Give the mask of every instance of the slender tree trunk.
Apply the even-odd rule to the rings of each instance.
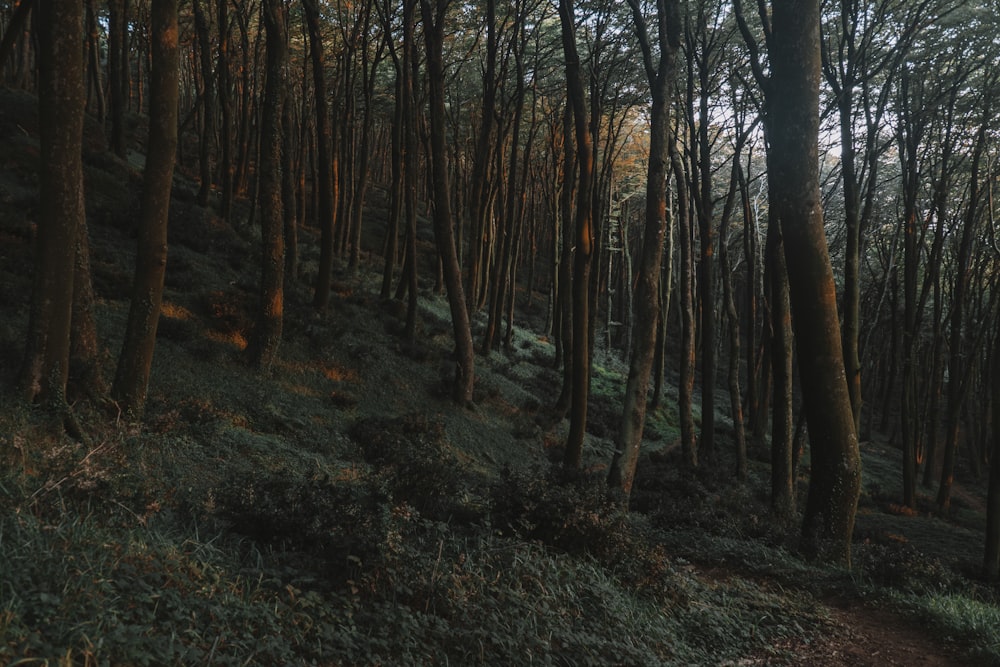
[[[200,206],[208,207],[211,192],[213,168],[212,164],[212,148],[215,135],[215,106],[214,75],[212,59],[209,19],[204,10],[201,0],[192,0],[195,20],[195,27],[198,43],[199,62],[201,69],[202,91],[201,89],[203,115],[199,148],[199,168],[200,182],[197,200]]]
[[[13,52],[13,48],[17,42],[17,38],[23,35],[25,27],[29,25],[27,20],[30,15],[32,9],[35,5],[36,0],[20,0],[15,9],[6,27],[0,42],[0,76],[2,76],[8,59]]]
[[[581,466],[587,417],[590,367],[590,332],[589,295],[591,258],[594,242],[592,211],[593,183],[593,164],[592,145],[581,73],[581,65],[576,44],[574,11],[572,0],[560,0],[559,4],[563,49],[565,57],[568,100],[573,112],[579,174],[575,220],[575,251],[572,293],[573,310],[572,317],[572,393],[570,403],[570,426],[564,458],[564,466],[573,471]]]
[[[562,362],[562,388],[555,406],[555,413],[563,417],[569,412],[573,390],[573,309],[572,290],[575,249],[574,180],[572,176],[577,160],[575,141],[573,133],[573,114],[572,105],[567,97],[563,118],[564,152],[563,168],[564,184],[560,197],[562,244],[559,268],[559,290],[556,303],[560,313],[560,334],[559,339],[562,355],[561,360],[557,358],[557,363]]]
[[[167,232],[171,191],[178,134],[179,61],[177,0],[154,0],[151,6],[151,46],[153,62],[150,85],[150,116],[148,149],[140,214],[139,236],[135,277],[127,327],[111,393],[124,411],[140,417],[144,409],[161,306],[167,255]]]
[[[221,157],[218,165],[221,171],[221,204],[220,217],[227,222],[231,222],[234,197],[234,176],[235,172],[232,148],[233,140],[233,97],[231,69],[229,12],[228,8],[230,0],[217,0],[218,31],[219,35],[217,68],[219,83],[219,98],[221,117],[221,134],[219,140],[221,148]]]
[[[993,428],[992,433],[992,448],[988,489],[985,552],[983,569],[985,577],[990,581],[996,581],[1000,576],[1000,428]],[[991,408],[993,426],[1000,424],[1000,334],[994,337],[993,353],[992,392]]]
[[[328,306],[331,288],[334,247],[334,225],[338,191],[332,170],[332,134],[330,113],[328,105],[323,41],[320,29],[319,5],[316,0],[302,0],[308,28],[313,71],[313,80],[317,142],[318,181],[315,186],[318,190],[319,204],[318,216],[321,235],[319,266],[313,304],[316,308],[324,309]]]
[[[282,180],[281,193],[283,214],[284,262],[285,284],[297,280],[298,270],[298,200],[296,194],[295,138],[297,133],[293,117],[295,101],[291,90],[286,87],[282,108]]]
[[[740,340],[739,317],[735,301],[732,275],[733,271],[728,244],[730,220],[737,200],[740,165],[741,142],[738,141],[734,152],[729,189],[719,225],[719,240],[720,269],[722,278],[724,311],[729,341],[729,353],[727,377],[727,384],[729,389],[731,416],[733,422],[737,467],[736,473],[739,480],[745,480],[748,473],[748,463],[746,441],[740,384]]]
[[[430,106],[430,134],[434,206],[433,216],[436,241],[450,308],[456,348],[456,358],[453,399],[462,406],[472,403],[474,383],[474,353],[469,316],[463,288],[454,237],[447,155],[445,119],[446,115],[443,60],[444,26],[448,0],[420,0],[427,54]]]
[[[118,156],[124,158],[126,153],[126,131],[124,118],[128,96],[128,39],[127,0],[109,0],[108,52],[111,117],[110,148]]]
[[[983,121],[979,129],[973,154],[970,174],[968,202],[957,253],[950,319],[950,357],[948,367],[949,373],[946,422],[948,430],[943,453],[942,468],[937,498],[938,507],[945,512],[949,509],[951,488],[953,481],[962,410],[970,383],[971,362],[965,361],[966,351],[965,334],[965,310],[970,289],[972,256],[980,207],[980,171],[982,158],[986,148],[988,128],[993,119],[988,95],[983,112]]]
[[[649,378],[653,364],[660,312],[659,287],[662,255],[667,223],[666,201],[669,125],[669,94],[674,81],[676,52],[679,47],[679,3],[675,0],[659,4],[657,14],[659,62],[654,66],[652,45],[639,0],[629,0],[651,93],[650,122],[650,147],[647,171],[645,221],[642,252],[635,302],[636,310],[635,331],[617,447],[609,472],[609,485],[628,497],[634,478],[645,421]]]
[[[678,211],[680,246],[680,287],[681,333],[680,368],[678,409],[680,416],[682,461],[691,469],[698,466],[698,453],[696,445],[696,430],[693,414],[693,403],[696,359],[695,342],[694,284],[692,224],[690,206],[690,199],[686,190],[688,181],[676,150],[671,146],[671,159],[678,189]]]
[[[251,365],[263,373],[269,372],[276,357],[283,330],[284,274],[284,242],[282,192],[282,148],[283,134],[281,116],[284,102],[287,50],[283,0],[264,0],[263,16],[266,33],[266,77],[264,93],[259,171],[258,207],[260,211],[262,255],[259,311],[247,350]]]

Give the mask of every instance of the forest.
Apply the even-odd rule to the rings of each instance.
[[[1000,663],[1000,253],[993,187],[1000,184],[1000,3],[989,0],[483,0],[0,0],[0,663],[28,665],[293,664],[342,665],[960,665]]]

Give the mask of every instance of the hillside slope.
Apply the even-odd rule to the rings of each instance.
[[[669,403],[654,413],[631,514],[607,499],[603,483],[623,381],[621,361],[598,357],[585,474],[567,479],[554,464],[567,426],[547,412],[560,387],[550,343],[530,330],[518,330],[512,350],[479,359],[474,409],[455,408],[445,391],[451,346],[446,302],[424,282],[417,341],[400,338],[400,305],[378,300],[375,265],[352,275],[338,268],[330,310],[314,312],[308,284],[317,267],[315,231],[303,230],[301,280],[287,287],[285,336],[273,374],[261,378],[242,362],[257,282],[255,229],[229,227],[194,202],[192,183],[179,173],[172,208],[167,286],[145,423],[131,423],[109,402],[80,399],[75,406],[90,439],[86,445],[56,433],[12,393],[26,322],[30,286],[37,144],[31,97],[0,90],[0,529],[0,662],[35,661],[63,664],[582,665],[843,665],[941,665],[1000,660],[994,592],[961,576],[982,540],[973,500],[964,524],[891,513],[895,449],[866,446],[867,482],[853,572],[804,563],[790,549],[797,531],[773,526],[767,512],[767,464],[758,454],[749,483],[736,485],[728,460],[696,474],[682,473],[672,443],[676,426]],[[127,314],[140,159],[124,162],[106,156],[92,126],[85,159],[97,315],[107,374],[112,372]],[[378,231],[378,209],[372,208],[370,230]]]

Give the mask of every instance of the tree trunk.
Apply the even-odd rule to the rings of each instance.
[[[746,479],[748,472],[748,462],[740,383],[740,338],[739,315],[736,307],[733,284],[733,271],[728,244],[730,220],[735,206],[738,193],[740,162],[742,143],[738,138],[733,158],[729,189],[719,225],[720,270],[722,278],[724,311],[729,341],[729,353],[727,379],[730,397],[731,416],[734,428],[735,451],[737,459],[737,478],[742,481]]]
[[[287,49],[283,1],[279,0],[264,0],[263,15],[266,34],[266,78],[263,104],[258,199],[261,223],[262,262],[261,269],[260,303],[256,321],[247,350],[251,365],[263,373],[268,373],[277,355],[283,329],[284,225],[282,198],[282,146],[283,136],[281,116],[284,101]]]
[[[420,0],[426,46],[430,104],[430,135],[434,206],[433,216],[435,236],[450,308],[456,349],[456,359],[453,398],[457,404],[468,405],[472,403],[474,383],[474,353],[469,316],[464,293],[454,238],[447,154],[445,120],[446,116],[443,54],[445,13],[448,5],[447,0],[437,0],[432,7],[432,0]]]
[[[986,580],[995,581],[1000,577],[1000,428],[994,428],[992,432],[992,448],[988,490],[985,552],[983,569]],[[991,407],[993,426],[1000,425],[1000,334],[994,337],[993,354],[992,393]]]
[[[616,450],[609,473],[609,484],[627,497],[630,493],[636,469],[645,421],[649,378],[652,369],[660,314],[659,285],[667,219],[666,201],[669,125],[669,95],[674,81],[676,52],[679,47],[679,3],[675,0],[659,4],[657,14],[659,62],[654,66],[652,45],[639,0],[629,0],[651,94],[650,121],[650,145],[647,169],[645,222],[642,251],[635,301],[636,313],[634,340],[623,406],[623,412]]]
[[[590,335],[589,296],[591,256],[594,243],[592,212],[593,182],[593,155],[580,62],[576,44],[574,11],[572,0],[560,0],[559,5],[563,49],[565,60],[568,100],[573,112],[579,174],[575,218],[575,253],[572,292],[572,375],[570,409],[570,427],[564,457],[564,466],[573,471],[581,466],[587,416],[590,367]]]
[[[692,225],[689,195],[687,191],[688,180],[676,150],[671,147],[671,159],[678,189],[678,209],[680,252],[680,282],[681,336],[678,410],[680,417],[682,461],[691,469],[698,466],[698,453],[696,445],[696,430],[693,414],[693,403],[696,359],[695,342],[694,284]]]
[[[571,102],[567,98],[563,116],[563,133],[564,137],[563,172],[564,184],[560,195],[561,229],[561,257],[559,267],[558,291],[556,300],[559,313],[559,333],[556,363],[562,363],[562,380],[561,391],[553,411],[561,417],[566,415],[570,408],[573,390],[573,365],[572,361],[573,339],[573,308],[572,291],[574,258],[575,254],[574,241],[575,236],[574,195],[575,191],[573,173],[577,160],[575,141],[573,133],[573,111]],[[561,350],[561,360],[558,354]]]
[[[109,0],[108,48],[111,128],[110,137],[110,148],[118,156],[124,158],[126,153],[126,131],[124,118],[128,95],[128,23],[127,0]]]
[[[217,0],[218,31],[219,35],[217,69],[219,81],[219,98],[221,117],[221,132],[219,140],[221,147],[221,157],[218,165],[221,171],[221,191],[222,195],[220,217],[227,222],[231,222],[234,196],[234,165],[232,149],[233,139],[233,97],[231,77],[230,30],[228,9],[230,0]]]
[[[205,207],[209,206],[212,182],[212,147],[215,135],[215,106],[214,75],[212,59],[209,19],[202,6],[202,0],[193,0],[193,4],[202,86],[201,92],[202,116],[201,136],[199,142],[199,171],[200,183],[197,199],[200,206]]]
[[[134,283],[128,321],[112,391],[122,410],[137,417],[142,415],[145,404],[162,298],[167,254],[167,231],[175,155],[178,138],[178,90],[179,80],[178,13],[177,0],[156,0],[151,4],[152,60],[150,91],[150,115],[148,149],[140,214],[139,236]]]
[[[21,0],[15,9],[7,25],[0,41],[0,76],[2,76],[8,59],[13,52],[13,48],[17,42],[17,38],[23,35],[25,27],[29,25],[27,20],[35,4],[35,0]]]
[[[803,545],[808,551],[824,550],[835,560],[850,564],[850,546],[861,481],[860,455],[843,360],[835,286],[825,238],[819,182],[818,128],[819,124],[820,38],[820,0],[773,0],[773,33],[769,47],[773,71],[767,96],[769,190],[772,218],[781,225],[789,280],[791,306],[796,325],[796,338],[803,398],[812,446],[812,469],[803,526]]]
[[[74,283],[73,278],[78,236],[85,218],[81,151],[85,100],[83,60],[83,3],[37,0],[37,20],[39,87],[39,134],[40,144],[37,255],[25,358],[21,374],[21,383],[29,399],[38,399],[53,410],[56,416],[66,422],[69,412],[65,391],[68,377]]]
[[[319,197],[318,220],[321,235],[319,265],[313,303],[316,308],[324,309],[328,306],[331,288],[334,247],[334,231],[337,191],[332,168],[332,133],[330,112],[328,106],[323,42],[320,27],[319,7],[317,0],[302,0],[308,29],[313,70],[313,80],[317,142],[318,181],[315,185]]]
[[[769,324],[770,330],[768,335],[771,384],[773,389],[771,427],[771,507],[779,522],[788,522],[794,517],[796,509],[796,484],[794,467],[793,356],[793,337],[788,274],[781,226],[773,221],[768,228],[765,253],[769,269],[765,278],[768,294]]]

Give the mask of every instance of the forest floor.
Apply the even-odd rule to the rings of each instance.
[[[613,354],[597,354],[583,474],[568,479],[556,464],[568,425],[549,413],[561,385],[550,340],[528,326],[516,328],[511,347],[477,359],[474,406],[460,409],[448,400],[452,332],[446,302],[426,276],[421,280],[419,326],[415,342],[400,337],[402,306],[380,300],[374,260],[353,274],[338,266],[331,307],[319,313],[309,303],[318,260],[314,230],[303,230],[299,280],[287,286],[284,339],[276,366],[263,378],[242,361],[257,291],[256,229],[224,225],[211,209],[197,207],[190,175],[181,170],[175,181],[165,299],[145,420],[134,424],[107,401],[74,397],[89,442],[69,440],[12,391],[23,345],[31,283],[38,149],[31,97],[0,90],[0,664],[609,665],[1000,665],[998,591],[975,577],[984,538],[984,484],[965,471],[950,515],[934,514],[926,490],[919,513],[898,508],[900,451],[881,438],[862,444],[865,474],[851,570],[807,561],[796,550],[797,526],[777,526],[768,512],[768,456],[753,448],[749,480],[739,483],[732,473],[731,430],[720,413],[717,459],[690,473],[679,466],[675,392],[652,411],[630,511],[607,499],[602,479],[611,456],[626,368]],[[85,152],[88,215],[97,319],[107,375],[112,374],[127,315],[141,174],[132,163],[107,157],[92,126]],[[369,247],[377,247],[383,215],[375,192],[368,218]],[[800,466],[800,501],[808,478],[808,451]],[[544,303],[537,297],[531,315],[540,322]],[[477,342],[486,323],[475,317]]]

